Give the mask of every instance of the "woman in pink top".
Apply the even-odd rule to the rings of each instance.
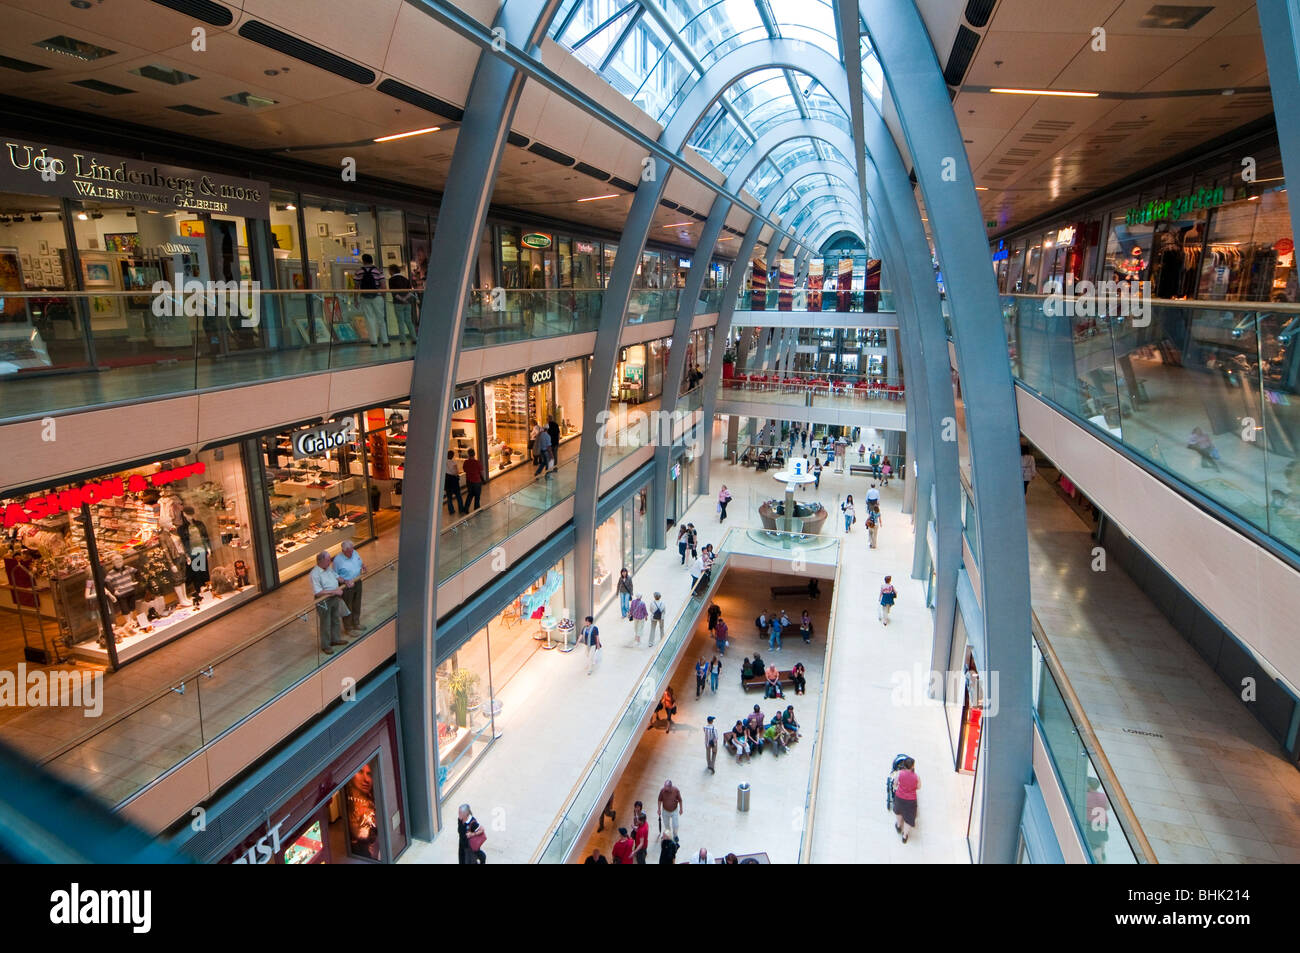
[[[909,834],[916,824],[917,802],[917,792],[921,782],[914,770],[915,764],[914,759],[908,757],[894,776],[894,811],[897,817],[896,830],[901,833],[903,843],[907,842]]]

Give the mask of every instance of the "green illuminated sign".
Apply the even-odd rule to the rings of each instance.
[[[530,233],[522,236],[521,241],[524,245],[531,248],[540,249],[550,248],[552,241],[549,235],[538,233]]]
[[[1224,200],[1224,191],[1222,187],[1215,188],[1200,188],[1197,192],[1163,200],[1154,200],[1141,207],[1129,208],[1126,213],[1126,224],[1133,225],[1178,218],[1190,211],[1198,209],[1208,209],[1222,204]]]

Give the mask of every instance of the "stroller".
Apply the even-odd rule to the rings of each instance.
[[[894,776],[901,768],[904,762],[908,760],[909,756],[905,754],[898,754],[893,760],[891,764],[891,769],[886,781],[886,807],[889,812],[893,813],[894,801]]]

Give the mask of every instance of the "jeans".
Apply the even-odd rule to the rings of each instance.
[[[769,649],[779,649],[781,646],[781,633],[779,629],[774,626],[771,631],[769,638]]]
[[[680,559],[681,564],[684,565],[685,557],[687,549],[687,545],[685,541],[681,541],[678,545],[679,554],[681,558]]]
[[[483,483],[466,482],[465,493],[464,512],[468,512],[471,508],[470,504],[472,503],[475,510],[481,508],[481,494]]]
[[[719,673],[715,671],[710,673],[710,687],[712,692],[716,693],[718,687]]]
[[[449,515],[454,515],[458,512],[465,513],[465,504],[462,496],[459,477],[445,476],[444,481],[445,500]]]
[[[386,308],[386,301],[382,295],[376,294],[372,296],[363,295],[360,299],[362,310],[367,326],[370,344],[381,343],[385,345],[389,344]]]
[[[850,531],[852,525],[853,517],[846,513],[844,518],[845,524],[845,532]]]
[[[703,693],[705,689],[707,675],[696,675],[696,698],[698,699]]]
[[[351,614],[342,621],[343,627],[351,631],[361,630],[360,615],[363,585],[363,580],[357,579],[350,588],[345,586],[341,599]]]
[[[417,334],[413,319],[414,302],[394,302],[394,311],[397,319],[398,333],[399,337],[405,337],[409,335],[409,339],[413,342],[417,340]]]
[[[631,600],[631,596],[627,593],[623,591],[619,591],[620,603],[620,608],[621,616],[625,618],[627,617]]]

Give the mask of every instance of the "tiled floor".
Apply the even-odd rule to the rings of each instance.
[[[1092,572],[1092,539],[1086,526],[1045,479],[1031,484],[1028,500],[1029,540],[1033,601],[1036,613],[1159,860],[1168,863],[1300,862],[1300,773],[1282,757],[1275,741],[1120,568]]]
[[[902,485],[894,482],[884,496],[885,522],[877,551],[868,551],[861,525],[849,534],[844,556],[847,583],[841,596],[831,679],[832,698],[812,848],[813,861],[969,862],[964,837],[969,805],[969,780],[954,773],[942,708],[900,695],[897,681],[918,665],[929,671],[930,618],[921,585],[906,578],[912,537],[910,519],[900,513]],[[415,843],[401,860],[413,863],[455,863],[455,805],[467,801],[490,832],[486,849],[490,862],[525,862],[535,853],[607,731],[642,678],[648,660],[645,649],[634,648],[615,607],[598,617],[608,646],[599,671],[588,679],[578,655],[540,654],[503,691],[502,736],[448,798],[442,821],[454,827],[430,843]],[[644,758],[644,778],[627,782],[638,792],[616,804],[621,824],[636,797],[651,804],[669,770],[683,789],[687,806],[683,831],[708,826],[713,843],[694,844],[684,835],[681,861],[703,845],[711,851],[740,850],[756,842],[776,860],[790,861],[797,857],[812,748],[810,734],[779,760],[763,755],[745,767],[754,786],[748,818],[736,814],[736,765],[720,751],[717,774],[704,780],[702,738],[694,695],[692,647],[673,682],[680,701],[681,732],[650,731],[636,758]],[[724,481],[735,496],[726,526],[735,526],[763,500],[780,494],[781,486],[769,474],[715,460],[709,494],[697,500],[684,517],[702,529],[702,542],[720,538],[713,501]],[[901,844],[884,805],[884,782],[892,757],[903,750],[916,757],[923,781],[921,823],[907,845]],[[674,550],[654,553],[636,578],[638,589],[664,585],[671,629],[688,583]],[[741,702],[739,686],[723,687],[747,647],[754,647],[751,612],[731,621],[740,649],[729,652],[719,691],[719,718],[729,691],[737,695],[727,714]],[[801,490],[835,509],[848,491],[859,499],[871,483],[864,477],[825,471],[821,491]],[[875,623],[875,595],[881,574],[895,570],[901,600],[887,631]],[[810,680],[809,696],[788,697],[805,729],[816,722],[816,697]],[[872,711],[867,731],[844,711]],[[820,629],[812,650],[824,649]],[[749,703],[772,704],[751,693]]]

